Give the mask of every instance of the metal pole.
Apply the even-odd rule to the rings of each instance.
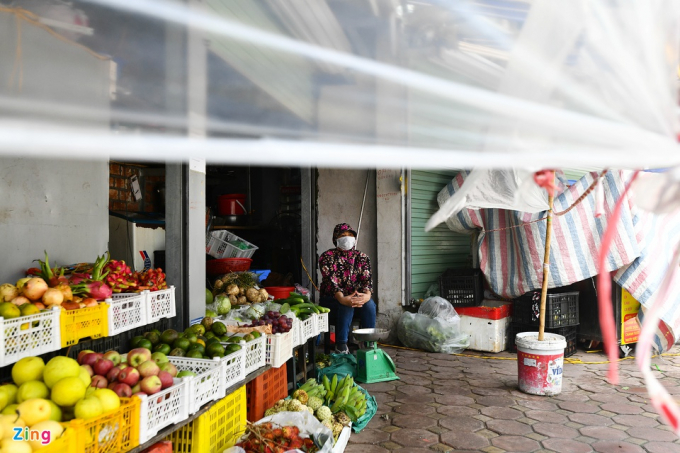
[[[358,225],[357,231],[357,235],[355,243],[355,247],[358,247],[359,236],[361,227],[361,223],[363,215],[364,208],[370,176],[371,170],[367,170],[367,175],[364,193],[363,198]]]
[[[553,211],[554,197],[554,193],[549,193],[549,207],[546,224],[546,230],[545,249],[543,269],[543,278],[540,304],[539,327],[538,341],[544,341],[545,314],[549,275],[549,262],[551,238],[552,215]],[[554,181],[554,173],[553,171],[552,176]]]

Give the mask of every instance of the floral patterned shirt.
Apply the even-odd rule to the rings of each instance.
[[[372,277],[370,260],[366,254],[357,250],[353,249],[346,251],[337,248],[328,250],[321,255],[319,259],[319,266],[322,276],[322,280],[320,288],[321,296],[328,296],[332,297],[339,291],[346,296],[352,294],[356,291],[364,293],[369,291],[373,293],[372,284]]]

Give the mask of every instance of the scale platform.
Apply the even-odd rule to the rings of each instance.
[[[396,373],[396,365],[385,351],[377,347],[377,343],[388,338],[390,331],[386,329],[378,329],[371,328],[367,329],[359,329],[351,332],[355,342],[359,343],[361,347],[356,353],[357,357],[357,372],[356,381],[363,383],[375,383],[399,379]]]

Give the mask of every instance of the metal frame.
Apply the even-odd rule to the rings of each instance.
[[[317,172],[316,168],[301,168],[301,249],[301,257],[311,276],[315,278],[317,269],[316,254],[316,233],[317,227],[316,190]],[[301,276],[302,285],[310,289],[311,295],[311,300],[316,300],[316,291],[303,269]]]
[[[405,170],[406,177],[406,181],[403,182],[407,188],[405,196],[405,206],[406,210],[405,215],[405,225],[401,225],[405,232],[405,260],[404,264],[405,268],[405,294],[401,305],[408,305],[411,298],[412,282],[412,270],[411,249],[412,239],[411,235],[412,227],[411,217],[412,213],[412,202],[411,197],[412,189],[410,184],[411,178],[411,168]]]

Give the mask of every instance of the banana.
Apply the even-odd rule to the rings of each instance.
[[[322,382],[323,386],[325,387],[326,391],[329,391],[330,389],[330,382],[327,375],[323,375]]]
[[[331,386],[330,391],[331,389],[332,394],[335,394],[336,392],[337,387],[338,383],[338,378],[337,374],[335,374],[332,379]]]

